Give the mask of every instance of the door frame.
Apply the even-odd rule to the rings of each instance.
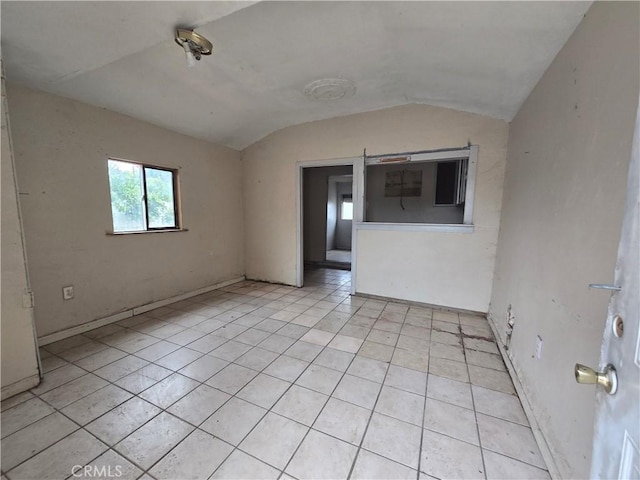
[[[353,170],[353,178],[352,183],[354,207],[354,217],[352,222],[351,277],[351,294],[355,294],[356,280],[356,260],[357,242],[355,225],[357,220],[361,220],[356,212],[361,212],[362,209],[358,187],[359,183],[359,168],[357,168],[359,162],[364,162],[363,157],[347,157],[333,159],[306,161],[300,161],[296,162],[296,212],[297,219],[296,226],[296,259],[297,265],[296,270],[296,286],[301,288],[304,284],[304,250],[303,243],[304,239],[303,196],[303,174],[305,168],[344,166],[352,166]]]

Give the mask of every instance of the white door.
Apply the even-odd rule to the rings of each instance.
[[[640,123],[640,108],[636,122],[630,167],[623,225],[615,273],[615,285],[622,288],[611,296],[600,358],[599,372],[603,372],[609,364],[615,369],[618,384],[614,394],[607,393],[605,388],[597,388],[596,399],[596,412],[591,473],[591,478],[614,479],[640,479],[640,334],[639,330],[640,316],[640,260],[640,243],[639,239],[640,221]]]

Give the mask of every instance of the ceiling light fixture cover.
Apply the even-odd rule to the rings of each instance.
[[[175,39],[176,43],[183,47],[187,58],[187,63],[190,67],[196,64],[194,63],[200,60],[202,55],[210,55],[212,52],[212,43],[204,37],[191,30],[183,29],[177,29]]]
[[[304,88],[304,94],[308,97],[314,100],[326,102],[339,100],[354,95],[356,87],[353,81],[347,79],[335,78],[329,78],[325,79],[320,79],[307,84]]]

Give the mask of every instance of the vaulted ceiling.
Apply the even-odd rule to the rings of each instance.
[[[281,128],[309,121],[411,103],[431,104],[510,120],[590,7],[591,2],[227,2],[218,1],[174,2],[60,2],[2,1],[2,55],[8,81],[97,105],[192,136],[240,149]],[[177,26],[193,28],[213,42],[214,52],[189,69],[183,51],[173,40]],[[354,95],[333,101],[312,100],[303,94],[306,84],[321,78],[342,78],[354,82]]]

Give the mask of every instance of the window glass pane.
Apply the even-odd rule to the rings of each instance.
[[[457,181],[458,161],[454,162],[438,162],[437,165],[436,185],[435,204],[438,205],[454,205],[457,197]]]
[[[352,200],[345,200],[342,202],[341,211],[341,219],[344,220],[352,220],[353,218],[353,205]]]
[[[174,204],[173,172],[169,171],[150,168],[145,168],[147,195],[147,203],[149,223],[149,228],[175,228],[176,224]]]
[[[108,165],[113,223],[114,232],[136,231],[146,230],[143,198],[144,194],[142,175],[142,167],[135,164],[113,160],[109,160]]]
[[[365,179],[365,221],[370,222],[393,223],[456,224],[464,223],[464,205],[456,205],[455,200],[458,160],[444,162],[430,161],[414,161],[402,164],[374,164],[366,166]],[[445,205],[440,204],[447,201]]]

